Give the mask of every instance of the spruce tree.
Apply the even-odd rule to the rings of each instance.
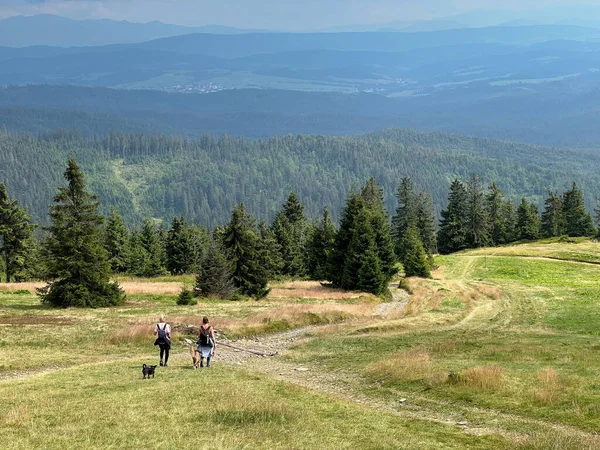
[[[359,279],[359,272],[366,262],[367,251],[370,250],[377,254],[375,243],[375,234],[371,225],[371,212],[364,207],[357,216],[353,228],[353,235],[347,250],[342,273],[341,287],[348,290],[354,290],[358,289]],[[381,274],[381,269],[379,266],[378,270]]]
[[[194,289],[194,294],[198,296],[222,298],[230,298],[235,291],[233,279],[233,273],[234,267],[219,239],[211,238],[204,249],[200,259],[199,268]]]
[[[448,208],[440,213],[442,217],[438,234],[438,249],[440,253],[446,254],[458,251],[467,248],[468,217],[467,194],[465,187],[457,178],[451,183]]]
[[[488,188],[488,192],[485,198],[485,210],[486,210],[489,223],[489,237],[491,245],[500,245],[508,242],[507,229],[506,206],[503,193],[494,180]]]
[[[164,264],[165,257],[165,253],[161,237],[157,229],[150,219],[145,219],[142,228],[140,235],[140,242],[146,253],[147,257],[143,270],[142,275],[146,277],[154,277],[166,274],[166,268]]]
[[[68,187],[61,187],[50,208],[51,227],[46,228],[50,235],[44,244],[44,253],[47,275],[50,281],[48,285],[37,291],[43,303],[64,307],[103,307],[122,304],[126,298],[116,282],[110,282],[110,265],[107,252],[104,247],[103,216],[98,213],[100,204],[97,197],[88,193],[85,186],[84,175],[72,157],[68,162],[64,176],[68,183]]]
[[[419,233],[413,225],[406,232],[402,241],[403,257],[401,260],[406,278],[407,277],[415,277],[430,278],[431,276],[428,259],[422,243],[419,237]]]
[[[371,177],[361,191],[361,195],[365,202],[365,207],[370,213],[370,219],[375,241],[375,248],[379,259],[380,269],[384,276],[387,283],[397,272],[396,264],[397,260],[394,250],[394,245],[388,220],[388,214],[385,208],[383,190],[376,184],[375,179]]]
[[[430,257],[437,252],[437,238],[435,218],[432,199],[430,194],[421,191],[416,199],[416,222],[415,226],[419,233],[420,239],[427,254]]]
[[[142,242],[142,237],[139,230],[133,230],[130,236],[128,251],[127,270],[128,273],[138,276],[145,276],[146,270],[149,263],[149,255]]]
[[[336,231],[331,219],[328,208],[324,207],[322,220],[314,225],[308,244],[308,272],[311,279],[320,281],[328,279],[328,268],[329,260],[333,251],[335,243],[335,237]]]
[[[184,217],[175,217],[172,221],[171,227],[167,233],[165,248],[167,257],[166,269],[173,275],[192,273],[196,268],[198,257],[197,253],[198,249],[193,231],[186,223]]]
[[[402,253],[401,242],[407,229],[412,225],[415,225],[417,220],[417,208],[413,182],[409,177],[404,177],[401,181],[396,194],[397,204],[396,214],[392,217],[392,225],[391,232],[394,240],[396,253],[399,258],[402,259]]]
[[[517,222],[516,229],[519,240],[532,240],[539,239],[541,224],[535,205],[531,204],[524,198],[523,198],[517,210]]]
[[[281,253],[281,247],[278,242],[272,229],[267,224],[265,221],[261,221],[258,226],[259,248],[259,256],[260,264],[264,267],[267,272],[269,279],[273,279],[282,273],[284,265],[283,259]]]
[[[271,291],[267,288],[268,280],[268,271],[260,265],[258,237],[254,228],[254,221],[247,211],[243,203],[233,209],[231,219],[223,231],[223,240],[224,246],[231,258],[234,267],[233,274],[234,285],[241,294],[259,299],[265,297]]]
[[[591,216],[585,208],[584,204],[583,193],[577,186],[575,182],[573,182],[572,189],[563,193],[563,206],[566,225],[566,233],[570,236],[574,237],[583,236],[593,236],[596,232]]]
[[[112,273],[123,273],[128,271],[128,262],[130,258],[129,252],[130,250],[130,233],[122,218],[114,208],[108,217],[105,232],[105,247],[108,253]]]
[[[348,250],[353,237],[356,218],[365,208],[365,202],[362,196],[355,192],[351,192],[348,196],[346,203],[341,215],[340,226],[336,234],[333,252],[331,255],[328,267],[328,278],[334,286],[340,287],[342,284],[343,273]]]
[[[273,224],[273,230],[276,238],[280,246],[283,264],[282,274],[294,277],[303,277],[306,273],[306,256],[305,252],[307,239],[308,226],[308,222],[304,214],[304,207],[299,201],[295,193],[292,191],[282,209],[277,215]]]
[[[387,277],[381,272],[380,263],[374,243],[372,241],[363,255],[361,255],[361,263],[357,278],[357,289],[360,291],[372,293],[376,295],[380,295],[384,293],[387,288]]]
[[[487,211],[485,209],[485,197],[481,183],[481,181],[477,175],[472,174],[466,186],[467,200],[467,224],[466,243],[468,247],[476,248],[485,246],[489,244],[489,235]]]
[[[545,201],[545,209],[541,217],[541,232],[543,237],[555,237],[560,236],[566,233],[566,223],[562,197],[556,193],[549,191],[548,197]]]
[[[0,183],[0,256],[4,263],[4,267],[6,282],[9,282],[15,278],[27,278],[24,269],[29,265],[33,250],[33,231],[35,226],[30,223],[30,217],[26,210],[19,208],[17,200],[12,200],[8,195],[7,190],[4,184]]]

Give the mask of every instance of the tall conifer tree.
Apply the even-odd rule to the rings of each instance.
[[[260,265],[258,237],[254,227],[254,221],[247,211],[243,203],[233,209],[231,220],[223,231],[223,240],[224,246],[231,258],[233,265],[233,280],[236,287],[241,294],[260,299],[269,294],[268,283],[268,271]]]
[[[28,265],[28,261],[32,256],[34,243],[33,238],[33,231],[35,226],[30,223],[30,217],[26,210],[19,208],[17,200],[12,200],[8,195],[7,190],[4,184],[0,182],[0,256],[4,262],[5,276],[7,283],[16,278],[24,277],[21,273]]]
[[[541,222],[537,212],[537,208],[532,204],[528,202],[525,198],[523,198],[517,210],[517,223],[516,228],[518,239],[523,240],[532,240],[539,239],[540,235]]]
[[[457,178],[452,183],[450,188],[449,201],[447,209],[441,212],[440,228],[438,234],[438,248],[441,254],[446,254],[458,251],[467,248],[468,217],[467,194],[465,187]]]
[[[571,189],[563,194],[563,206],[566,225],[566,231],[568,235],[573,237],[584,236],[592,236],[595,234],[595,230],[592,218],[585,208],[584,204],[583,193],[578,187],[574,181]]]
[[[493,245],[500,245],[506,243],[508,238],[507,233],[507,222],[504,195],[502,191],[494,181],[488,188],[488,192],[485,198],[485,210],[486,210],[489,223],[489,233],[490,243]]]
[[[548,197],[545,201],[545,209],[541,217],[541,232],[544,237],[553,237],[560,236],[566,233],[566,223],[563,205],[563,199],[557,193],[550,191]]]
[[[103,216],[98,213],[100,205],[96,196],[90,194],[86,189],[83,173],[72,157],[68,162],[64,176],[68,183],[68,187],[61,187],[50,208],[51,227],[46,228],[50,234],[44,245],[44,253],[47,269],[47,275],[51,281],[45,288],[38,290],[42,302],[57,306],[68,307],[72,306],[83,307],[103,307],[122,304],[125,298],[124,294],[116,282],[110,282],[110,265],[107,252],[104,247]]]
[[[467,200],[467,212],[468,216],[467,225],[467,232],[466,236],[467,246],[476,248],[485,246],[489,244],[489,224],[486,210],[485,209],[485,197],[480,179],[476,174],[472,174],[466,186]]]
[[[172,221],[171,228],[168,230],[166,240],[167,270],[173,275],[191,273],[195,270],[198,257],[198,248],[195,241],[195,237],[192,228],[187,225],[184,217],[175,217]]]
[[[108,217],[105,232],[105,247],[108,253],[109,261],[113,273],[123,273],[128,271],[128,262],[130,258],[130,233],[122,218],[114,208]]]
[[[284,265],[282,271],[284,275],[295,276],[304,276],[306,273],[306,255],[305,251],[306,247],[308,227],[308,222],[304,214],[304,207],[299,201],[294,191],[292,191],[282,209],[277,215],[273,224],[273,230],[281,249],[281,254]]]
[[[324,206],[322,219],[314,226],[308,244],[308,272],[312,280],[326,280],[328,277],[328,268],[329,260],[333,251],[335,243],[335,237],[336,231],[331,219],[328,208]]]

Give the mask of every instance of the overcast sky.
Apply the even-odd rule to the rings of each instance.
[[[557,6],[567,6],[572,9],[573,0],[0,0],[0,17],[46,13],[80,19],[99,18],[145,22],[154,20],[190,26],[212,24],[228,25],[245,28],[296,29],[314,29],[353,24],[374,24],[402,20],[428,19],[449,16],[477,10],[503,10],[523,14],[526,10],[530,19],[531,11],[544,11]],[[595,5],[597,1],[577,0],[578,4]]]

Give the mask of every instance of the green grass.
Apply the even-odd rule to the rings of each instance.
[[[403,314],[382,318],[372,315],[378,304],[361,300],[295,299],[291,288],[289,298],[246,301],[201,300],[196,306],[176,306],[174,295],[131,294],[125,306],[99,310],[57,310],[40,305],[35,294],[0,292],[0,397],[4,399],[0,420],[3,448],[157,448],[439,448],[600,449],[600,439],[593,434],[600,429],[600,263],[600,244],[585,240],[571,242],[549,241],[473,251],[438,258],[433,280],[407,282],[412,294]],[[189,371],[189,361],[176,358],[152,380],[141,380],[140,365],[157,360],[150,329],[161,312],[180,325],[196,324],[206,314],[230,337],[279,332],[312,324],[316,328],[277,359],[272,371],[249,365],[244,368],[217,362],[211,372]],[[305,382],[296,380],[293,373],[298,364],[310,368]],[[467,433],[455,424],[467,421]],[[300,382],[303,388],[283,380]]]

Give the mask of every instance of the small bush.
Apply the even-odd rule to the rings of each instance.
[[[186,287],[183,287],[177,299],[177,305],[183,306],[188,305],[193,305],[197,304],[197,300],[194,296],[194,292]]]

